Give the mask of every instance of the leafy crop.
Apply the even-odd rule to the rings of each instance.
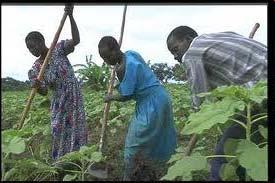
[[[2,180],[47,180],[95,180],[87,174],[87,169],[90,164],[100,161],[104,162],[110,168],[108,180],[121,180],[123,175],[123,153],[125,136],[127,132],[128,123],[134,111],[135,101],[121,102],[112,102],[109,115],[107,134],[107,153],[101,154],[97,151],[101,130],[101,120],[103,116],[103,98],[106,92],[105,90],[91,90],[89,86],[82,89],[84,100],[84,105],[89,134],[87,146],[82,147],[80,151],[69,153],[57,161],[60,165],[69,163],[69,167],[59,167],[57,162],[53,162],[50,157],[51,151],[50,106],[50,95],[45,97],[36,94],[29,113],[21,130],[12,129],[18,121],[25,106],[29,91],[6,91],[2,93],[2,167]],[[187,84],[169,84],[165,85],[171,96],[178,140],[178,146],[177,153],[173,155],[169,162],[170,167],[166,176],[162,179],[169,180],[203,180],[208,172],[208,160],[214,157],[213,151],[217,138],[227,126],[233,123],[249,122],[245,125],[248,136],[252,137],[251,125],[267,120],[266,109],[254,114],[250,111],[256,107],[260,106],[266,98],[266,82],[260,82],[250,90],[235,86],[218,88],[210,93],[201,94],[201,97],[207,98],[202,105],[200,111],[195,113],[190,107],[190,93]],[[247,139],[243,139],[239,141],[227,141],[225,150],[229,162],[223,166],[221,174],[224,180],[237,180],[235,173],[236,167],[240,165],[247,169],[247,180],[266,180],[267,153],[267,128],[263,125],[259,125],[259,131],[265,140],[260,144],[256,144]],[[199,134],[199,140],[190,157],[184,157],[183,153],[192,133]],[[254,155],[260,158],[251,160]],[[60,169],[66,174],[60,174]]]
[[[87,56],[86,57],[86,65],[84,64],[77,64],[73,66],[76,67],[82,67],[78,69],[74,72],[78,75],[78,77],[84,84],[85,85],[91,89],[98,91],[101,89],[105,89],[107,88],[107,84],[109,80],[110,70],[109,72],[109,68],[104,62],[102,66],[97,65],[96,63],[92,61],[92,56],[91,54],[89,60]]]
[[[261,125],[259,126],[259,130],[265,140],[259,144],[256,144],[251,140],[252,136],[255,132],[252,131],[252,125],[259,123],[266,123],[267,117],[265,102],[267,98],[267,85],[263,80],[250,89],[239,86],[235,86],[219,87],[211,92],[198,95],[207,98],[201,106],[200,112],[191,113],[185,125],[181,131],[183,135],[197,134],[201,137],[208,131],[214,128],[221,128],[223,129],[230,124],[236,123],[245,129],[245,139],[240,139],[236,140],[230,139],[226,141],[225,150],[225,155],[205,155],[203,156],[195,152],[188,157],[184,156],[182,152],[176,154],[171,158],[177,160],[168,162],[170,163],[174,163],[169,169],[166,175],[161,179],[168,180],[173,180],[177,179],[182,180],[192,180],[192,172],[196,170],[207,170],[207,160],[216,157],[216,158],[223,157],[227,158],[228,163],[224,165],[220,173],[223,180],[238,180],[236,174],[236,170],[239,165],[246,169],[246,180],[266,181],[267,179],[267,128]],[[257,114],[252,114],[253,108],[259,108],[260,105],[260,109]],[[243,120],[240,120],[235,116],[241,116]]]

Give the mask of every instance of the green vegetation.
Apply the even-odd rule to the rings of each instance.
[[[259,130],[264,140],[258,144],[255,144],[252,140],[252,136],[256,133],[252,131],[252,126],[257,123],[266,124],[267,120],[267,111],[266,107],[267,91],[267,86],[266,82],[260,82],[250,89],[248,89],[238,86],[220,87],[214,90],[210,93],[206,93],[199,95],[202,97],[208,97],[208,99],[202,104],[199,112],[190,114],[186,123],[185,127],[181,130],[181,134],[188,135],[195,133],[203,137],[211,130],[215,129],[222,129],[232,123],[239,123],[245,130],[246,134],[245,139],[229,139],[226,141],[224,149],[225,155],[213,155],[213,153],[206,154],[205,151],[198,150],[193,152],[189,157],[184,156],[182,152],[179,152],[172,157],[169,163],[174,163],[169,169],[167,175],[161,178],[165,180],[173,180],[177,179],[182,180],[193,180],[192,174],[195,171],[208,171],[207,163],[209,159],[216,157],[225,157],[229,163],[224,164],[220,173],[223,180],[239,180],[236,174],[236,170],[239,165],[246,169],[245,181],[267,181],[267,128],[262,125],[259,126]]]
[[[24,81],[26,82],[16,80],[10,77],[5,77],[7,78],[1,78],[1,85],[2,91],[20,91],[28,89],[30,86],[30,82],[28,81]]]
[[[17,123],[25,106],[30,90],[16,91],[2,91],[2,121],[1,125],[2,131],[2,180],[97,180],[86,172],[88,165],[95,162],[102,162],[108,166],[109,172],[108,180],[122,180],[123,172],[123,156],[124,142],[129,120],[134,110],[135,102],[131,101],[124,103],[112,102],[110,110],[107,132],[107,152],[102,155],[97,150],[101,129],[101,119],[103,115],[103,100],[106,90],[99,89],[93,90],[89,87],[84,87],[83,91],[86,116],[89,132],[88,144],[79,151],[70,153],[60,159],[58,163],[52,162],[50,158],[51,150],[51,142],[49,100],[50,96],[44,97],[36,94],[29,113],[21,130],[12,129]],[[257,145],[250,140],[253,134],[251,130],[252,124],[267,121],[266,107],[261,107],[266,100],[266,93],[267,87],[266,82],[260,82],[249,90],[238,86],[220,87],[210,93],[201,94],[200,96],[206,98],[201,107],[200,111],[195,113],[190,107],[190,98],[187,84],[165,84],[166,88],[172,97],[174,116],[178,138],[178,144],[177,153],[170,158],[168,173],[161,179],[168,180],[206,180],[209,173],[209,160],[214,157],[214,147],[223,130],[232,123],[240,123],[246,130],[246,139],[238,140],[231,140],[226,143],[226,156],[229,162],[224,165],[221,174],[224,180],[238,180],[235,170],[239,165],[247,169],[246,180],[267,180],[267,128],[261,125],[259,130],[265,140]],[[183,155],[187,144],[193,133],[199,134],[199,139],[191,156],[187,157]],[[256,108],[260,108],[259,113],[251,112]],[[56,166],[68,163],[70,166]]]

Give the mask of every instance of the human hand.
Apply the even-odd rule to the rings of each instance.
[[[73,8],[74,8],[73,4],[69,3],[68,2],[65,6],[64,10],[67,14],[68,15],[72,15],[73,13]]]
[[[42,84],[41,81],[36,78],[35,78],[33,83],[32,88],[38,88],[36,89],[40,88],[41,84]]]

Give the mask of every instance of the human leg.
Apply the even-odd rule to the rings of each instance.
[[[237,124],[235,124],[226,129],[222,136],[220,140],[217,144],[215,150],[215,155],[224,155],[224,145],[227,139],[231,138],[236,139],[246,138],[245,137],[245,129],[239,125]],[[210,162],[210,167],[211,165],[209,180],[212,181],[221,181],[221,179],[219,173],[221,168],[223,164],[227,162],[225,158],[220,158],[220,157],[218,158],[213,158]]]

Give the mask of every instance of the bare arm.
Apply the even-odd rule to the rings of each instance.
[[[116,95],[112,95],[108,96],[108,95],[104,97],[104,102],[106,102],[104,103],[109,102],[113,100],[123,102],[131,99],[129,98],[131,97],[125,96],[123,96],[118,94]]]
[[[37,88],[37,91],[39,94],[44,96],[47,95],[48,91],[47,87],[44,82],[39,80],[35,77],[37,77],[37,73],[36,75],[35,70],[32,69],[28,71],[28,76],[31,83],[31,88]]]
[[[65,51],[66,55],[74,51],[74,47],[78,44],[79,44],[80,40],[80,37],[77,25],[74,19],[73,14],[73,8],[75,8],[71,5],[66,5],[65,9],[64,10],[67,14],[68,15],[70,20],[71,26],[72,39],[68,40],[64,46]]]
[[[37,88],[37,92],[41,95],[46,96],[48,92],[48,90],[46,86],[42,84],[42,82],[37,79],[35,79],[33,83],[32,88]]]
[[[47,88],[43,87],[45,88],[41,87],[43,88],[38,88],[37,92],[41,95],[46,96],[48,92]]]

